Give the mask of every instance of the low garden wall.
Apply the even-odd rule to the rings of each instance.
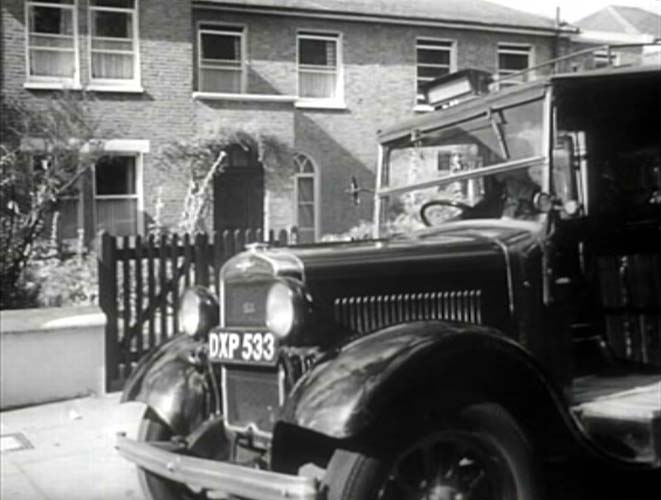
[[[92,394],[101,394],[105,392],[105,316],[97,306],[84,306],[0,311],[0,410],[9,408]]]

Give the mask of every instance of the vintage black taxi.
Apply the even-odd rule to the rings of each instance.
[[[158,500],[199,498],[368,500],[373,499],[485,500],[563,498],[572,493],[595,499],[620,486],[616,498],[660,498],[661,456],[661,70],[654,66],[556,75],[468,99],[413,118],[382,132],[375,200],[375,236],[371,240],[279,248],[256,243],[224,264],[219,297],[200,287],[187,290],[179,310],[183,332],[144,358],[125,387],[122,401],[141,401],[147,406],[137,441],[120,434],[117,450],[137,465],[146,496]]]

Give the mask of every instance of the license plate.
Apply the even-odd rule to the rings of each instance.
[[[269,332],[246,332],[212,331],[209,335],[208,345],[210,360],[216,361],[242,363],[263,364],[273,365],[277,360],[277,344],[275,336]]]

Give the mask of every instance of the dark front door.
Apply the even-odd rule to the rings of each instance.
[[[256,229],[263,229],[264,205],[264,171],[254,152],[245,150],[239,147],[235,147],[229,150],[227,165],[223,172],[214,177],[214,229],[218,231],[249,228]]]

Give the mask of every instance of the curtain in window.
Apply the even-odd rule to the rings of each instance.
[[[114,235],[132,235],[138,233],[137,220],[137,199],[97,199],[96,205],[97,213],[97,231],[105,230]]]
[[[300,74],[300,97],[321,98],[332,98],[336,97],[336,76],[335,72],[309,72],[307,71]]]

